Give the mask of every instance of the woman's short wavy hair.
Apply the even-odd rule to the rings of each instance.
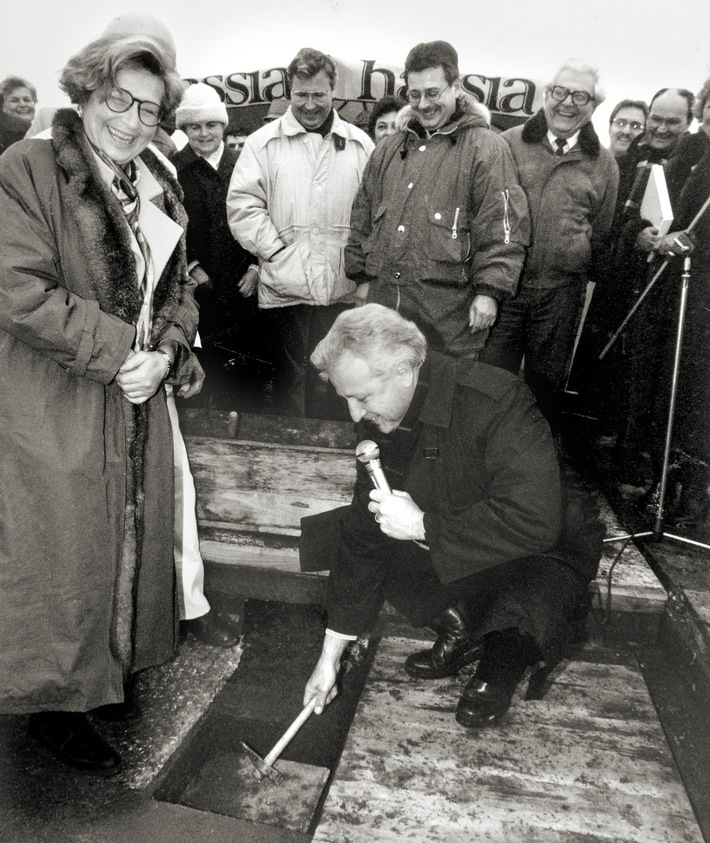
[[[104,100],[116,83],[117,74],[123,69],[144,69],[162,80],[164,84],[164,92],[161,104],[164,117],[171,115],[180,103],[185,87],[180,77],[173,68],[173,63],[158,42],[138,37],[119,37],[111,34],[92,41],[70,59],[60,74],[60,86],[72,102],[80,106],[85,104],[96,90]]]
[[[393,112],[397,113],[407,105],[406,101],[397,96],[386,95],[375,103],[369,116],[368,123],[368,133],[374,141],[374,135],[376,123],[382,116]]]
[[[21,77],[12,75],[5,78],[0,84],[0,103],[4,102],[4,97],[8,96],[17,89],[23,87],[29,90],[36,104],[37,101],[37,92],[35,87],[28,81]]]
[[[316,347],[309,360],[326,379],[344,353],[348,352],[367,361],[374,374],[383,374],[391,370],[392,366],[403,361],[409,362],[413,368],[419,368],[426,358],[427,344],[424,335],[412,321],[406,319],[394,310],[375,303],[371,303],[347,310],[339,315],[327,335]]]

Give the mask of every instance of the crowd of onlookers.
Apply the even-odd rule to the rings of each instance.
[[[287,66],[289,100],[272,104],[262,126],[249,133],[237,130],[218,91],[205,83],[183,84],[171,32],[148,13],[121,15],[66,63],[59,82],[73,106],[36,112],[36,89],[18,76],[1,82],[0,237],[1,558],[0,697],[5,713],[30,714],[29,734],[70,766],[111,774],[120,769],[121,759],[86,717],[126,722],[140,717],[132,692],[132,675],[172,656],[178,617],[192,634],[215,646],[234,646],[239,625],[211,610],[205,594],[195,511],[195,489],[179,424],[175,396],[216,409],[255,409],[287,415],[372,422],[379,430],[400,490],[406,488],[408,462],[416,462],[424,507],[403,493],[368,499],[361,482],[360,520],[372,536],[406,540],[404,585],[411,574],[411,540],[428,553],[420,583],[436,578],[425,542],[452,567],[442,601],[465,575],[478,576],[475,541],[494,568],[532,552],[534,567],[554,565],[534,587],[504,592],[544,622],[557,613],[563,641],[600,558],[597,537],[582,554],[581,577],[563,600],[557,561],[579,554],[573,537],[583,531],[564,506],[555,447],[563,454],[580,427],[569,406],[570,381],[579,394],[574,410],[596,419],[595,434],[613,448],[620,479],[634,484],[652,511],[665,490],[667,521],[692,530],[707,517],[710,452],[710,216],[710,79],[696,97],[686,89],[663,88],[646,103],[625,99],[611,111],[608,147],[593,128],[592,117],[606,96],[598,67],[579,58],[562,62],[543,89],[543,106],[520,125],[500,131],[491,112],[462,89],[456,50],[444,40],[417,44],[405,58],[406,99],[385,98],[371,106],[365,128],[344,120],[333,104],[338,70],[328,54],[300,49]],[[523,674],[541,655],[521,633],[506,628],[486,661],[471,630],[447,618],[436,631],[446,652],[414,654],[413,675],[448,675],[478,657],[485,667],[460,703],[459,721],[470,727],[502,717]],[[374,345],[368,331],[378,333],[377,355],[336,354],[330,365],[316,365],[333,330],[343,348]],[[673,213],[646,213],[650,187],[666,183]],[[335,666],[317,673],[319,705],[333,696]],[[669,474],[665,476],[671,384],[677,400]],[[609,340],[633,306],[636,315],[610,348]],[[358,624],[345,623],[335,654]],[[564,541],[549,558],[543,554],[559,533]]]
[[[620,480],[645,491],[647,504],[655,506],[667,421],[674,346],[677,335],[681,259],[668,260],[676,232],[690,225],[702,204],[710,131],[707,81],[696,97],[685,89],[661,89],[647,102],[624,98],[610,111],[608,144],[596,135],[590,118],[605,96],[597,68],[581,61],[564,64],[545,89],[545,105],[523,125],[501,133],[506,145],[504,181],[477,144],[453,146],[418,173],[411,138],[429,133],[428,112],[440,113],[441,101],[386,96],[364,109],[357,126],[342,120],[332,102],[337,69],[324,54],[303,49],[289,66],[290,100],[274,101],[260,128],[251,132],[234,122],[215,88],[200,83],[189,86],[174,118],[164,120],[153,141],[176,167],[188,216],[188,269],[196,281],[200,309],[200,358],[208,378],[195,404],[222,409],[240,408],[328,418],[347,418],[341,405],[308,367],[308,356],[340,310],[368,300],[390,305],[419,320],[439,348],[522,372],[556,433],[564,436],[566,387],[572,382],[586,414],[598,419],[598,441],[612,446]],[[668,487],[669,517],[691,525],[706,515],[709,458],[707,350],[707,222],[699,218],[687,244],[693,256]],[[35,118],[37,92],[29,81],[12,75],[1,83],[0,150],[43,127]],[[666,238],[639,212],[653,164],[663,166],[674,218]],[[443,55],[440,93],[454,92],[446,126],[460,113],[499,134],[494,115],[455,86]],[[621,335],[599,359],[600,352],[663,261],[668,265]],[[505,204],[506,233],[500,250],[486,224],[486,202]],[[411,187],[412,178],[431,180],[424,199]],[[487,222],[498,224],[495,209]]]

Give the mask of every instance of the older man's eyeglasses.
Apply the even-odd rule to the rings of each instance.
[[[612,121],[612,125],[616,127],[617,129],[622,130],[628,127],[634,131],[641,131],[644,129],[644,125],[636,121],[631,121],[621,118],[617,118]]]
[[[559,102],[563,102],[570,96],[574,105],[581,106],[585,106],[593,99],[593,95],[583,91],[574,91],[562,86],[553,86],[549,92],[552,98]]]
[[[126,90],[119,88],[113,88],[109,93],[106,99],[106,105],[112,111],[116,113],[125,113],[132,107],[133,103],[138,103],[138,115],[140,120],[145,126],[152,127],[159,125],[163,115],[163,111],[159,104],[148,101],[141,101],[134,97]]]
[[[418,103],[423,99],[425,99],[431,103],[434,103],[438,101],[444,93],[452,85],[448,85],[443,89],[427,89],[422,92],[414,90],[407,91],[406,97],[409,102],[414,104]]]

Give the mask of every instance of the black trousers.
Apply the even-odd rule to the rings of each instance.
[[[407,542],[401,551],[390,556],[387,574],[383,587],[383,596],[416,627],[424,626],[447,608],[463,601],[477,636],[482,637],[489,632],[516,627],[521,633],[530,635],[544,656],[557,649],[574,636],[577,624],[588,606],[586,581],[579,572],[565,562],[562,554],[546,554],[524,557],[474,574],[446,585],[438,577],[431,562],[430,554],[412,542]]]
[[[562,411],[562,395],[586,292],[586,284],[577,282],[550,289],[521,289],[517,296],[501,304],[496,322],[490,332],[486,345],[479,355],[481,361],[518,373],[524,357],[524,378],[533,392],[540,408],[554,431],[559,430]]]
[[[338,304],[319,306],[301,304],[286,307],[270,308],[261,311],[262,324],[267,334],[274,374],[273,386],[275,407],[281,414],[312,418],[349,420],[346,403],[339,398],[331,386],[320,380],[318,374],[309,361],[310,356],[318,343],[327,334],[338,315],[352,306]]]

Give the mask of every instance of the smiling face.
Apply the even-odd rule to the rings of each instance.
[[[647,121],[644,142],[654,150],[669,154],[671,153],[680,137],[689,128],[688,101],[674,90],[669,90],[657,97],[650,106],[649,116]]]
[[[447,82],[443,67],[439,65],[416,72],[409,72],[407,79],[408,97],[414,114],[423,127],[429,132],[435,131],[447,124],[455,112],[457,104],[457,97],[460,91],[460,83],[456,79],[451,85]]]
[[[561,139],[566,139],[572,136],[590,121],[595,110],[594,89],[595,79],[589,74],[565,69],[556,78],[550,87],[560,86],[571,92],[580,91],[590,95],[590,99],[584,106],[573,103],[571,96],[567,96],[562,102],[553,98],[549,90],[545,94],[545,98],[543,107],[548,126],[555,136]]]
[[[370,421],[384,433],[392,432],[401,423],[411,402],[417,378],[411,366],[405,363],[394,364],[386,374],[379,374],[373,371],[368,362],[361,357],[345,351],[329,374],[329,378],[338,394],[347,400],[349,413],[355,423],[363,419]]]
[[[21,119],[30,122],[34,119],[36,103],[34,96],[28,88],[23,86],[14,89],[4,96],[3,101],[3,111],[7,114]]]
[[[219,147],[222,140],[224,125],[218,121],[201,121],[193,123],[189,123],[183,126],[183,130],[187,136],[190,146],[195,153],[203,157],[208,157],[214,153]]]
[[[119,113],[110,110],[98,91],[93,91],[82,110],[82,117],[85,131],[91,142],[119,165],[125,164],[140,154],[148,145],[155,135],[158,126],[147,126],[139,120],[138,105],[135,101],[127,111]],[[116,85],[138,100],[153,103],[160,107],[164,94],[164,82],[147,70],[134,68],[126,68],[116,73]]]
[[[632,106],[627,106],[619,109],[609,127],[610,144],[609,149],[615,157],[622,155],[627,151],[632,140],[639,135],[643,133],[646,119],[642,109]]]
[[[292,113],[307,131],[315,131],[321,127],[330,114],[333,106],[333,91],[329,77],[323,70],[306,80],[295,76],[292,81],[291,102]]]
[[[383,114],[376,120],[373,131],[375,144],[377,144],[387,137],[395,133],[396,129],[395,123],[398,112],[394,110]]]

